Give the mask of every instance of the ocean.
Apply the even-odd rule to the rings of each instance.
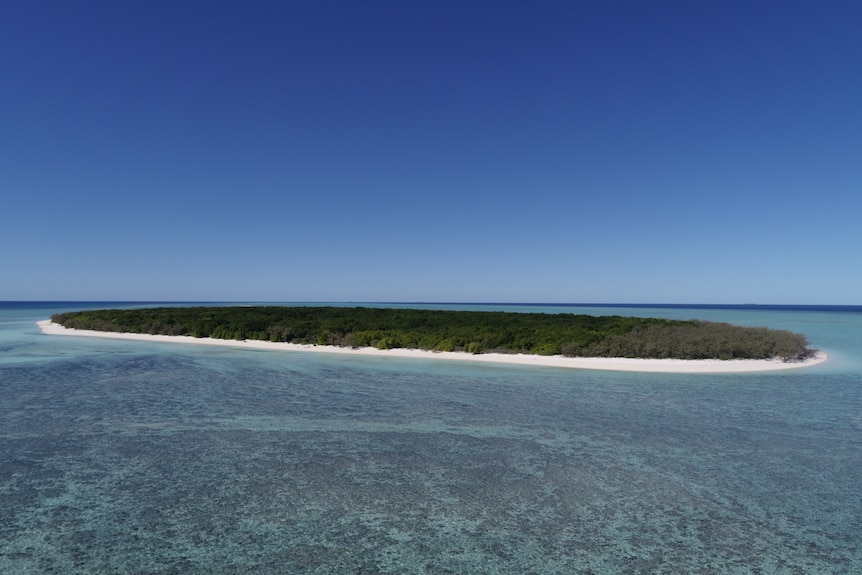
[[[0,302],[0,573],[6,574],[556,574],[862,574],[862,307],[748,306],[553,306],[455,304],[437,307],[695,318],[800,331],[831,357],[825,364],[797,370],[746,374],[652,374],[270,351],[41,335],[35,323],[59,311],[136,304]]]

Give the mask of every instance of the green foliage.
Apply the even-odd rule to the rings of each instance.
[[[551,356],[560,354],[560,346],[553,343],[547,342],[543,342],[545,343],[538,344],[531,348],[530,353],[536,355],[547,355]]]
[[[433,349],[437,351],[451,352],[455,350],[454,342],[452,338],[449,338],[438,341],[433,347],[424,348],[427,349]]]
[[[91,310],[54,315],[53,321],[71,328],[105,331],[210,337],[217,339],[255,340],[355,347],[404,348],[481,353],[488,351],[550,355],[697,359],[781,358],[787,360],[803,359],[813,353],[803,335],[763,328],[746,328],[723,323],[627,317],[485,311],[460,311],[355,307],[253,306],[249,307],[205,307],[114,310]]]
[[[467,353],[474,354],[478,354],[482,352],[482,347],[480,343],[475,341],[467,344],[464,349]]]

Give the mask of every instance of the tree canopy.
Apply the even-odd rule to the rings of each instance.
[[[782,330],[734,326],[726,323],[612,316],[534,313],[355,307],[258,306],[162,308],[88,310],[53,315],[52,321],[70,328],[115,332],[179,335],[213,339],[253,340],[353,347],[408,348],[440,351],[491,352],[573,356],[700,359],[764,359],[801,360],[813,354],[804,336]]]

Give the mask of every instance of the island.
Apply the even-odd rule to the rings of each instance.
[[[755,371],[806,366],[825,360],[825,355],[809,347],[805,335],[762,327],[743,327],[720,322],[630,317],[496,311],[463,311],[382,307],[297,306],[198,306],[91,310],[56,314],[40,325],[46,333],[169,340],[250,347],[357,353],[386,352],[391,355],[429,356],[438,355],[454,358],[568,367],[649,371]]]

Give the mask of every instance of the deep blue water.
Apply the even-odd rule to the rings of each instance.
[[[706,319],[797,330],[831,355],[827,364],[788,372],[706,375],[623,373],[232,349],[42,335],[34,323],[58,311],[135,303],[23,303],[0,303],[0,573],[283,573],[718,574],[853,574],[862,572],[862,318],[861,308],[801,308],[782,306],[577,306],[493,305],[501,309]],[[487,309],[490,304],[451,304],[456,309]]]

